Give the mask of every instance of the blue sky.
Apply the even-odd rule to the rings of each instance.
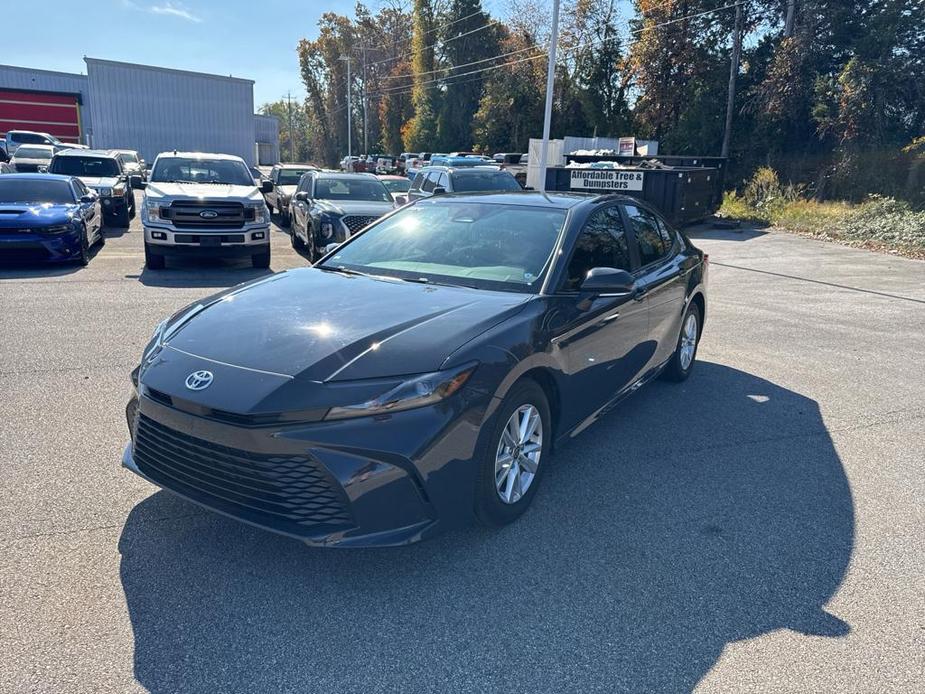
[[[68,72],[85,72],[84,56],[237,76],[255,80],[255,108],[286,93],[302,93],[295,50],[299,38],[315,36],[318,17],[327,10],[352,15],[355,0],[93,0],[86,2],[67,0],[40,0],[36,3],[13,0],[3,3],[4,36],[0,44],[0,63]]]

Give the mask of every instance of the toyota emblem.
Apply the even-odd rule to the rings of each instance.
[[[204,210],[199,213],[199,217],[206,219],[213,219],[219,216],[218,212],[214,210]]]
[[[191,373],[186,379],[185,384],[188,389],[195,391],[203,390],[211,385],[213,378],[212,372],[205,370],[201,370]]]

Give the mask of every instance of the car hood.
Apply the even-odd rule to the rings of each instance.
[[[255,185],[210,184],[202,183],[180,183],[148,182],[145,191],[145,197],[150,198],[209,199],[218,199],[230,201],[249,202],[257,202],[262,201],[263,197]]]
[[[457,348],[517,312],[528,299],[527,295],[405,282],[303,268],[279,274],[218,294],[174,318],[165,347],[224,365],[319,382],[380,378],[438,370]]]
[[[0,228],[27,228],[69,222],[72,214],[77,208],[76,204],[25,203],[3,202],[0,206]]]
[[[87,186],[93,188],[113,187],[119,183],[119,177],[98,177],[80,176],[79,179]]]
[[[23,164],[45,166],[50,165],[51,159],[41,158],[18,157],[14,156],[10,163],[14,165]]]
[[[360,201],[344,200],[346,201],[333,201],[321,199],[314,200],[314,208],[320,212],[326,212],[338,215],[347,215],[351,214],[362,215],[383,215],[395,209],[394,202]]]

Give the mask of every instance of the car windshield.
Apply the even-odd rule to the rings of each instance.
[[[393,276],[404,279],[536,293],[549,266],[552,252],[566,216],[563,210],[527,206],[444,200],[418,204],[404,209],[375,224],[346,244],[320,266],[326,268],[344,268],[372,274]]]
[[[484,172],[468,172],[464,174],[459,174],[453,177],[453,192],[502,191],[513,191],[521,189],[515,178],[509,172],[495,171],[486,171]]]
[[[277,185],[298,185],[299,181],[304,173],[315,169],[282,169],[279,171]]]
[[[212,159],[200,158],[168,157],[158,159],[151,174],[151,182],[205,183],[239,185],[254,186],[254,177],[243,162],[231,159]]]
[[[403,193],[409,190],[411,182],[409,179],[401,178],[403,179],[388,179],[382,180],[382,183],[390,193]]]
[[[22,179],[3,176],[0,180],[0,203],[52,203],[59,204],[75,202],[74,194],[68,181],[49,178]]]
[[[54,149],[36,146],[23,145],[18,148],[15,154],[15,158],[46,159],[50,160],[54,154],[53,150]]]
[[[120,172],[118,164],[115,159],[100,157],[57,156],[53,160],[49,172],[57,174],[90,177],[109,177],[118,176]]]
[[[314,198],[319,199],[364,201],[392,202],[391,194],[378,179],[365,178],[322,178],[315,181]]]

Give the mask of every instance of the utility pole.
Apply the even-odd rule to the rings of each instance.
[[[543,138],[541,146],[539,191],[546,191],[546,174],[549,142],[551,126],[551,115],[554,86],[559,15],[559,0],[553,0],[553,8],[552,23],[548,55],[546,94],[544,113]]]
[[[363,150],[364,154],[368,154],[369,152],[367,131],[368,133],[367,106],[367,76],[366,69],[367,63],[366,58],[367,47],[363,46],[362,48],[363,62],[363,70],[362,74],[363,86],[362,102],[363,110],[363,142],[364,146]]]
[[[735,23],[728,90],[725,125],[721,153],[721,157],[729,157],[729,152],[732,126],[733,122],[734,102],[737,76],[741,51],[743,23],[743,2],[736,3]]]
[[[290,162],[295,162],[294,151],[294,136],[292,116],[291,92],[287,92],[288,112],[288,126],[289,146]]]
[[[346,62],[347,69],[346,76],[346,100],[347,122],[348,158],[352,156],[352,141],[351,86],[351,57],[349,56],[342,56],[338,59]]]

